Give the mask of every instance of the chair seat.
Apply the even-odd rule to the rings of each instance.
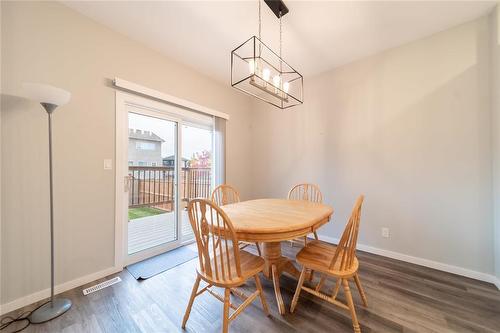
[[[203,272],[198,268],[197,270],[199,275],[207,282],[218,286],[235,286],[244,283],[249,278],[255,275],[263,270],[265,263],[264,259],[259,256],[257,256],[243,250],[240,250],[240,259],[241,277],[237,277],[236,267],[233,248],[229,248],[229,259],[232,279],[224,279],[216,276],[213,268],[213,276],[208,275],[207,273]],[[217,263],[218,271],[219,273],[221,271],[220,264],[221,262],[219,254],[217,257],[211,260],[211,268],[215,267],[215,263]],[[224,269],[227,273],[227,260],[225,252],[224,255]]]
[[[338,257],[333,269],[329,269],[331,261],[335,254],[337,247],[334,245],[329,244],[316,240],[312,241],[307,243],[307,245],[297,254],[296,259],[300,264],[308,268],[326,273],[333,276],[344,277],[352,276],[357,270],[359,265],[357,258],[355,257],[352,267],[346,270],[340,270],[342,252]]]

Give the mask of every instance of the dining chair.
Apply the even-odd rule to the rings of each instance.
[[[197,270],[197,275],[182,323],[182,328],[185,328],[195,298],[206,291],[224,304],[223,311],[223,322],[222,331],[227,333],[229,324],[234,319],[259,295],[265,315],[270,315],[258,274],[263,271],[265,263],[263,258],[244,251],[240,251],[239,246],[232,246],[239,243],[232,224],[228,216],[215,203],[202,198],[189,201],[188,212],[190,222],[195,235],[198,250],[199,266]],[[255,280],[256,291],[248,296],[234,288],[245,284],[252,276]],[[241,298],[243,302],[237,307],[229,301],[231,293]],[[210,288],[214,286],[224,288],[224,296],[219,295]],[[198,290],[201,280],[206,282],[207,286]],[[233,313],[229,315],[230,308],[234,309]]]
[[[292,187],[288,193],[287,200],[300,200],[313,202],[322,203],[323,197],[320,189],[317,185],[313,184],[304,183],[302,184],[298,184]],[[319,239],[316,231],[314,229],[313,234],[315,239],[317,240]],[[307,234],[304,238],[304,245],[307,245]],[[293,241],[291,241],[291,245],[293,246]]]
[[[240,198],[239,193],[235,188],[229,185],[224,184],[216,187],[213,191],[211,196],[211,200],[219,206],[223,206],[229,204],[240,202]],[[259,256],[262,256],[260,247],[258,243],[252,243],[241,241],[238,243],[242,245],[240,248],[242,249],[249,245],[255,245],[257,249]]]
[[[359,263],[356,257],[356,247],[358,235],[362,203],[365,197],[361,195],[356,202],[350,218],[345,228],[341,238],[337,246],[330,245],[316,240],[311,241],[297,254],[296,259],[302,266],[302,270],[291,305],[290,312],[293,313],[296,307],[301,290],[303,290],[342,308],[350,311],[354,328],[354,332],[361,332],[356,314],[351,292],[349,286],[349,279],[353,279],[356,285],[362,300],[364,307],[368,306],[366,296],[361,284],[358,274]],[[322,273],[322,277],[314,289],[303,285],[307,270],[314,270],[317,272]],[[327,277],[332,277],[336,279],[335,285],[330,296],[324,293],[321,290]],[[340,288],[340,283],[342,283],[347,304],[341,302],[336,299]]]

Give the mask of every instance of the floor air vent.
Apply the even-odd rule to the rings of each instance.
[[[117,276],[111,279],[98,284],[91,287],[87,288],[83,290],[83,295],[87,295],[103,289],[110,286],[115,284],[121,282],[121,278]]]

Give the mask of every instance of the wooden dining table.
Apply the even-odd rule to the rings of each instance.
[[[263,244],[262,256],[265,261],[264,276],[273,281],[276,298],[280,314],[285,314],[285,307],[281,293],[279,280],[282,273],[286,273],[298,279],[300,273],[289,258],[282,256],[281,249],[281,242],[292,240],[298,237],[305,236],[315,231],[330,220],[333,213],[333,207],[323,204],[297,200],[273,199],[258,199],[256,200],[244,201],[227,205],[221,207],[230,219],[239,240],[249,242],[255,242]]]

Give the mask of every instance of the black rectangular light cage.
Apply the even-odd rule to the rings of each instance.
[[[262,42],[258,37],[253,36],[246,41],[231,52],[231,85],[235,88],[245,93],[253,96],[277,107],[284,109],[298,105],[303,103],[303,76],[286,63],[283,59]]]

